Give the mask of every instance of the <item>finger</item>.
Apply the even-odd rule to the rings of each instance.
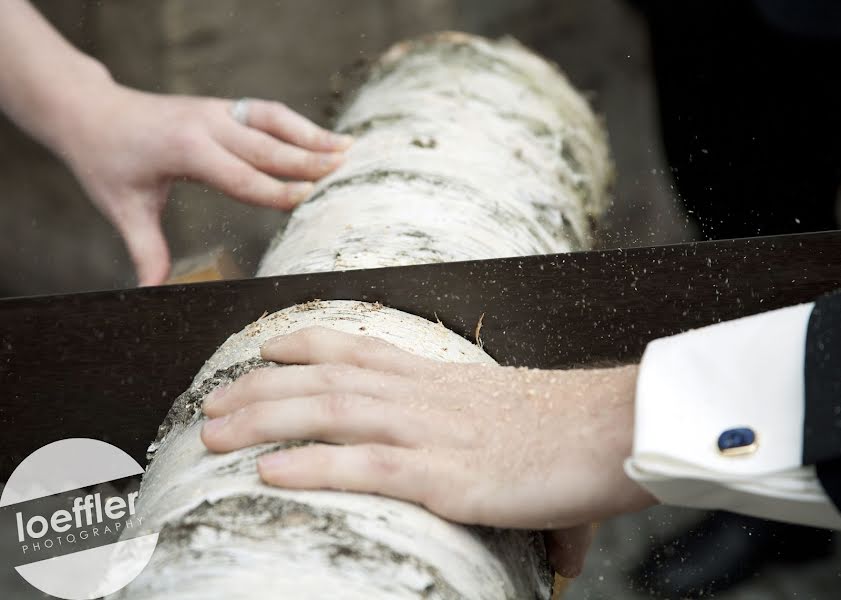
[[[308,327],[289,334],[269,339],[261,348],[262,358],[276,362],[292,364],[342,363],[365,368],[403,374],[413,374],[424,368],[432,366],[435,362],[404,351],[389,343],[375,337],[351,334],[323,327]]]
[[[326,394],[357,394],[382,399],[397,398],[404,402],[417,395],[414,383],[403,377],[346,365],[318,365],[271,367],[253,370],[230,385],[216,388],[203,402],[203,411],[212,418],[225,415],[251,404],[296,397]]]
[[[258,170],[214,142],[209,142],[193,156],[185,157],[185,175],[193,179],[202,181],[218,189],[232,198],[255,205],[276,208],[291,209],[309,196],[313,188],[311,183],[298,182],[294,183],[284,183]]]
[[[455,495],[460,492],[451,484],[455,462],[435,452],[425,452],[405,448],[375,444],[343,446],[313,445],[283,450],[261,456],[258,460],[258,472],[265,483],[281,487],[297,489],[331,489],[367,493],[373,493],[418,503],[446,518],[459,518],[455,515],[442,512],[436,499],[445,494]]]
[[[314,152],[284,143],[259,130],[243,126],[231,119],[226,119],[217,134],[221,143],[230,151],[261,171],[274,175],[304,180],[316,180],[325,176],[337,168],[344,161],[344,155],[338,152],[328,153]]]
[[[171,261],[167,242],[162,231],[158,214],[148,214],[138,211],[131,211],[131,217],[123,217],[117,225],[123,237],[137,273],[139,286],[151,286],[163,284],[169,274]]]
[[[301,147],[316,151],[327,152],[343,151],[351,145],[354,139],[349,136],[336,134],[320,127],[285,105],[281,103],[255,99],[248,102],[248,126],[261,130],[270,135]]]
[[[315,396],[291,398],[250,404],[225,416],[207,421],[202,428],[202,439],[209,450],[216,452],[227,452],[261,443],[296,440],[316,440],[334,443],[367,443],[372,442],[397,445],[414,445],[419,430],[411,414],[399,405],[355,394],[324,394]]]
[[[593,539],[595,527],[591,523],[578,526],[543,533],[548,556],[550,562],[558,574],[566,578],[574,578],[581,574],[587,552]]]

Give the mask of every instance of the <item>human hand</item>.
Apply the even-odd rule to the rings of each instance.
[[[109,78],[90,84],[84,94],[77,91],[73,97],[85,99],[75,103],[57,132],[53,134],[55,150],[64,157],[94,203],[122,234],[143,286],[163,283],[170,270],[169,250],[159,222],[173,181],[183,178],[203,182],[242,202],[289,210],[311,193],[312,183],[335,169],[343,161],[343,152],[351,142],[350,138],[326,131],[280,103],[251,99],[246,126],[231,116],[232,101],[222,99],[149,94],[117,85]],[[275,176],[290,178],[298,182],[280,182]]]
[[[631,453],[635,367],[593,370],[545,371],[471,364],[452,364],[420,358],[375,338],[350,335],[323,328],[310,328],[269,340],[262,348],[263,359],[296,365],[258,369],[208,396],[203,410],[211,419],[204,426],[201,439],[212,452],[225,452],[264,442],[309,439],[341,445],[313,444],[261,456],[257,470],[266,483],[291,488],[325,488],[377,493],[419,503],[440,516],[459,522],[492,526],[557,530],[548,536],[550,556],[562,575],[577,575],[590,539],[590,522],[649,506],[654,500],[624,475],[622,462]]]

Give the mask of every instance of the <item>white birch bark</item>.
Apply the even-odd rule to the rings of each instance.
[[[338,129],[358,137],[343,167],[319,184],[313,197],[296,211],[263,260],[259,275],[269,275],[560,252],[589,246],[592,225],[605,208],[611,170],[603,130],[587,104],[556,69],[512,40],[493,42],[463,34],[445,33],[398,45],[385,54],[338,121]],[[208,454],[199,440],[201,401],[212,388],[262,364],[258,345],[269,337],[314,324],[382,338],[417,354],[446,361],[493,362],[480,348],[436,323],[374,304],[351,301],[313,302],[271,314],[230,337],[204,366],[189,389],[176,402],[151,450],[154,456],[144,479],[139,508],[147,528],[161,532],[154,558],[139,578],[115,597],[131,599],[295,598],[482,599],[549,598],[552,583],[539,536],[528,532],[465,527],[450,523],[413,504],[371,495],[321,491],[289,491],[260,484],[254,458],[278,446],[266,445],[222,455]]]

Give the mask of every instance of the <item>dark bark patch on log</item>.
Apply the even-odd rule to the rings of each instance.
[[[542,531],[521,531],[522,535],[527,536],[527,546],[532,549],[532,553],[519,558],[524,567],[512,574],[514,586],[524,586],[519,589],[527,589],[533,573],[550,587],[554,578],[554,573],[550,566],[547,554]],[[471,526],[470,529],[472,533],[482,540],[483,544],[504,563],[511,561],[511,539],[506,537],[504,530],[483,526]],[[541,600],[542,596],[537,591],[534,597]]]
[[[412,145],[423,149],[433,149],[437,147],[437,142],[435,138],[427,136],[418,136],[420,137],[413,138],[411,142]]]
[[[270,366],[275,364],[258,358],[254,358],[217,371],[197,388],[188,390],[178,397],[162,423],[159,427],[156,439],[149,447],[146,458],[150,464],[164,439],[175,428],[187,425],[201,415],[201,408],[204,398],[217,387],[230,383],[245,374],[255,369]]]
[[[533,202],[532,205],[537,213],[536,220],[543,228],[552,233],[553,237],[560,241],[566,241],[570,243],[572,250],[580,250],[585,248],[587,244],[563,210],[555,203],[549,203]]]
[[[322,509],[287,499],[269,496],[239,496],[227,497],[214,502],[204,501],[186,514],[175,524],[167,524],[160,533],[158,544],[170,547],[176,554],[184,552],[198,553],[197,559],[201,558],[201,551],[195,551],[194,538],[209,529],[256,541],[272,539],[277,536],[277,525],[286,528],[300,528],[309,535],[323,533],[330,540],[326,543],[328,560],[335,565],[348,560],[363,569],[366,562],[376,567],[383,564],[410,565],[428,576],[431,581],[421,590],[411,589],[423,598],[434,598],[444,600],[459,600],[463,596],[444,579],[436,568],[411,555],[396,550],[357,532],[347,521],[347,513]],[[247,520],[242,519],[243,514],[250,515]]]
[[[404,114],[383,114],[371,118],[361,122],[344,126],[336,130],[340,133],[357,137],[369,131],[380,127],[398,124],[414,118],[410,115]]]
[[[463,183],[454,183],[453,178],[438,176],[422,172],[396,169],[392,170],[377,169],[369,172],[354,175],[331,182],[306,200],[304,204],[313,204],[330,192],[343,187],[367,184],[384,184],[395,180],[407,183],[419,182],[437,189],[446,188],[451,189],[455,187],[460,188],[466,193],[477,195],[479,191]]]
[[[270,523],[276,524],[280,523],[292,527],[308,524],[319,520],[317,529],[322,530],[329,528],[329,522],[334,515],[327,514],[319,515],[311,506],[273,497],[257,497],[233,496],[214,502],[204,501],[186,514],[175,524],[166,524],[160,534],[159,543],[170,544],[185,548],[189,547],[192,538],[203,528],[226,531],[252,539],[259,540],[272,535],[272,530],[266,527]],[[241,519],[242,514],[248,514],[250,518],[246,522]]]
[[[403,232],[404,236],[421,239],[432,239],[432,235],[427,232],[419,230],[407,230]]]

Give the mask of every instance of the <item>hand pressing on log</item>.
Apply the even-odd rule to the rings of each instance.
[[[258,460],[259,475],[269,484],[290,488],[322,488],[377,493],[418,503],[445,518],[469,524],[553,530],[547,537],[550,556],[561,575],[573,576],[579,572],[590,540],[590,523],[654,504],[653,498],[623,473],[623,460],[631,454],[636,367],[574,371],[534,370],[473,364],[452,364],[421,358],[375,338],[347,334],[323,328],[310,328],[269,340],[262,348],[263,359],[291,365],[254,370],[229,386],[215,390],[204,402],[204,411],[211,419],[204,426],[201,439],[212,452],[225,452],[260,443],[303,439],[324,442],[266,454]]]
[[[248,123],[239,122],[231,116],[232,101],[220,99],[149,94],[126,88],[109,81],[102,81],[98,90],[89,92],[95,101],[80,108],[55,145],[79,179],[92,201],[122,234],[136,268],[140,285],[155,285],[164,282],[170,270],[169,250],[159,222],[174,180],[187,179],[205,183],[237,200],[258,206],[289,210],[308,197],[316,180],[328,174],[341,164],[348,141],[320,128],[280,103],[257,100],[248,100]],[[280,181],[277,177],[291,178],[296,181]]]
[[[169,273],[170,261],[168,247],[159,222],[173,181],[183,178],[203,182],[244,203],[290,210],[310,193],[312,182],[338,167],[351,139],[325,131],[280,103],[254,100],[237,107],[229,100],[144,93],[116,84],[103,65],[72,47],[24,0],[9,0],[4,6],[0,29],[0,56],[5,62],[0,74],[0,107],[14,122],[66,161],[95,205],[122,234],[143,285],[161,284]],[[282,182],[275,177],[289,178],[297,182]]]

